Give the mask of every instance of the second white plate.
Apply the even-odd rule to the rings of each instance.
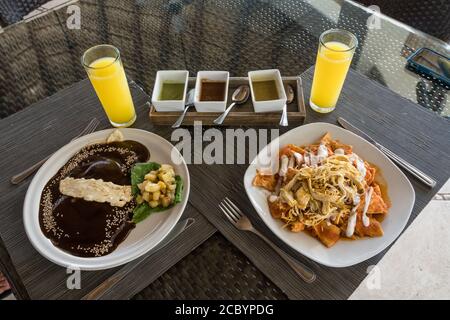
[[[305,256],[321,264],[332,267],[346,267],[359,263],[376,255],[390,245],[400,234],[408,222],[415,200],[415,195],[413,187],[402,171],[381,152],[370,143],[358,136],[346,130],[334,125],[326,123],[313,123],[298,127],[289,131],[273,141],[262,150],[249,166],[244,177],[244,186],[251,202],[261,218],[273,233],[294,249]],[[380,170],[387,183],[389,197],[392,204],[387,216],[382,223],[384,233],[383,237],[361,239],[353,241],[340,241],[331,248],[327,248],[316,239],[305,233],[294,233],[282,227],[282,222],[272,218],[268,208],[266,194],[259,188],[253,186],[252,182],[258,168],[257,158],[263,159],[270,149],[274,150],[274,146],[281,147],[287,144],[305,145],[316,142],[327,132],[331,133],[333,139],[338,139],[343,143],[352,145],[354,152],[369,162],[375,164]],[[272,152],[272,162],[279,154]]]

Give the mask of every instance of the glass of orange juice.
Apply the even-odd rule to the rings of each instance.
[[[109,120],[114,127],[127,127],[133,124],[136,119],[136,115],[127,80],[124,69],[122,64],[119,50],[115,47],[111,45],[101,44],[93,47],[87,50],[83,55],[81,60],[84,67]]]
[[[358,43],[357,38],[351,33],[347,31],[338,29],[331,29],[321,34],[319,41],[319,45],[316,62],[310,98],[310,105],[313,110],[322,113],[327,113],[334,110],[341,92],[352,58]]]

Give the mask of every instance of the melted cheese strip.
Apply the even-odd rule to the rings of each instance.
[[[107,202],[112,206],[122,207],[132,199],[131,186],[125,186],[117,185],[111,182],[105,182],[100,179],[83,179],[85,178],[77,179],[69,177],[60,181],[59,189],[62,194],[76,198],[83,199],[87,201],[93,201],[102,203]]]

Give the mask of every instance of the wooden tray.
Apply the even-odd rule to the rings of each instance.
[[[254,112],[251,96],[246,103],[241,105],[236,106],[230,111],[223,124],[224,126],[237,125],[248,125],[253,126],[274,125],[278,126],[282,112],[258,113]],[[298,77],[282,77],[283,83],[289,84],[293,87],[295,95],[293,102],[287,105],[289,125],[299,125],[303,123],[306,114],[301,81]],[[192,106],[192,111],[188,111],[183,122],[182,126],[192,126],[195,121],[201,121],[202,125],[211,126],[218,126],[212,122],[222,113],[215,113],[207,112],[203,113],[197,112]],[[150,107],[149,117],[151,122],[156,125],[171,125],[180,117],[181,112],[157,112],[152,104]],[[243,84],[248,84],[248,77],[230,77],[229,81],[228,100],[227,104],[231,104],[231,96],[236,88]],[[188,90],[195,87],[196,77],[189,77]]]

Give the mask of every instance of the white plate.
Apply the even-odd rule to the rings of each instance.
[[[413,207],[415,199],[414,189],[404,174],[382,153],[370,143],[358,136],[346,130],[334,125],[326,123],[313,123],[293,129],[279,137],[266,146],[252,162],[246,172],[244,178],[244,185],[249,199],[264,222],[277,236],[294,249],[305,256],[321,264],[332,267],[346,267],[359,263],[376,255],[390,245],[400,234],[406,225]],[[354,241],[340,240],[332,248],[327,248],[316,239],[305,233],[294,233],[282,228],[282,222],[273,218],[270,214],[265,193],[260,188],[252,186],[252,182],[258,168],[257,159],[267,153],[269,148],[275,148],[277,144],[281,147],[290,143],[299,145],[315,143],[327,132],[331,133],[333,139],[338,139],[343,143],[352,145],[354,152],[369,162],[375,164],[380,170],[387,183],[389,197],[392,203],[387,216],[381,224],[385,234],[381,237],[360,239]],[[277,157],[277,153],[272,153],[272,160]]]
[[[153,214],[143,221],[137,224],[124,241],[112,252],[106,256],[86,258],[74,256],[54,246],[48,238],[41,231],[39,223],[39,204],[42,191],[45,185],[68,160],[74,154],[86,145],[98,142],[104,142],[113,129],[104,130],[87,135],[73,141],[63,147],[53,154],[37,173],[28,188],[24,203],[23,214],[24,224],[27,235],[35,249],[49,260],[64,267],[77,268],[81,270],[100,270],[115,267],[128,262],[141,256],[157,245],[172,229],[181,217],[187,203],[190,187],[189,172],[183,157],[173,145],[158,135],[142,130],[126,128],[121,130],[124,135],[125,139],[138,141],[149,149],[151,156],[150,161],[172,164],[176,173],[182,177],[184,184],[182,201],[169,210]],[[172,155],[176,163],[172,162]]]

